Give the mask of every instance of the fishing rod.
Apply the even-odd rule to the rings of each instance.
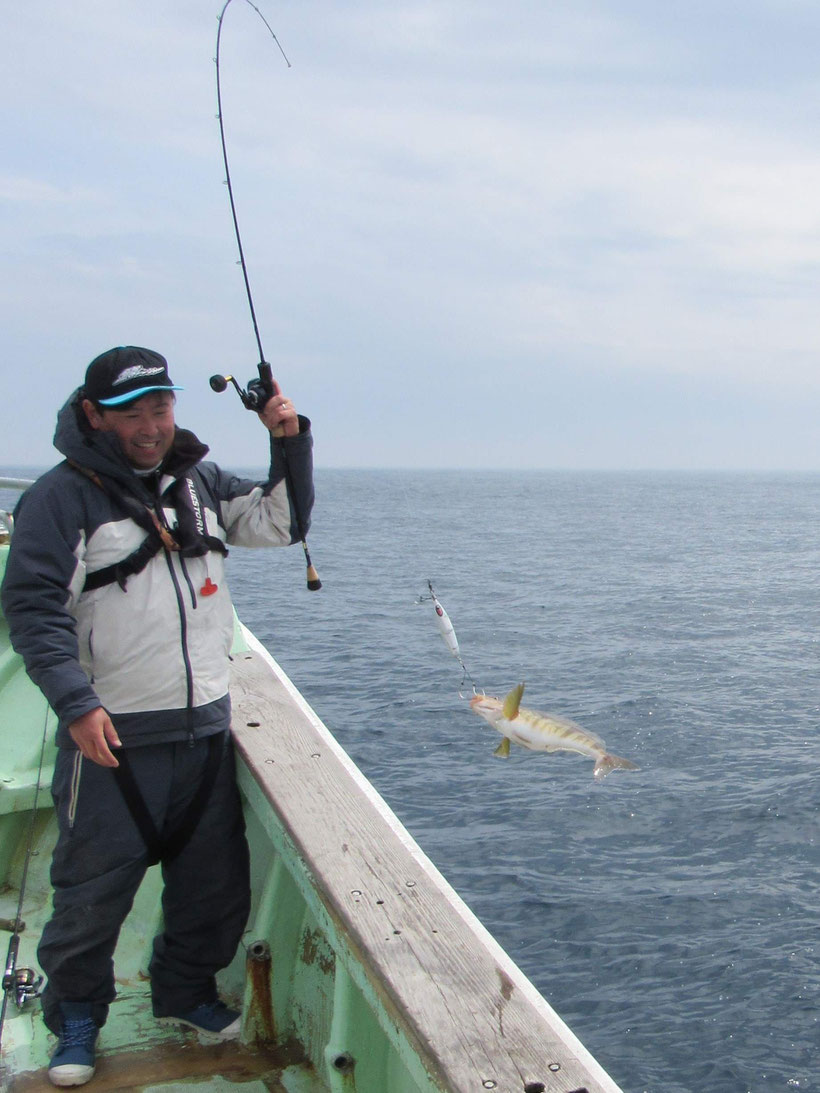
[[[33,853],[34,839],[47,738],[49,710],[46,706],[42,740],[26,850],[21,877],[17,907],[14,919],[2,923],[11,932],[2,979],[2,1003],[0,1007],[0,1049],[4,1031],[8,1003],[11,999],[20,1010],[31,999],[38,997],[44,976],[37,974],[33,968],[18,966],[19,938],[25,927],[22,917],[29,867]]]
[[[225,176],[240,264],[256,342],[259,354],[258,377],[249,381],[244,390],[233,376],[213,375],[209,382],[212,389],[218,393],[225,391],[229,383],[233,385],[246,409],[260,412],[277,391],[271,367],[265,356],[255,309],[239,226],[228,159],[223,113],[220,71],[220,50],[224,16],[232,0],[226,0],[218,17],[218,27],[215,58],[218,119]],[[286,484],[291,500],[295,522],[305,557],[307,569],[307,586],[309,590],[317,590],[323,587],[311,559],[286,454],[283,447],[284,468]],[[250,0],[245,0],[258,14],[280,51],[288,67],[292,67],[276,35],[260,9]]]

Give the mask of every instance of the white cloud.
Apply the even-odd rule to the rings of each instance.
[[[492,384],[503,382],[506,413],[565,392],[564,452],[572,452],[573,414],[607,411],[621,401],[606,434],[629,417],[636,390],[653,391],[652,430],[676,439],[677,383],[731,391],[736,401],[820,395],[815,363],[820,343],[815,303],[820,252],[820,157],[815,148],[813,63],[806,46],[818,17],[811,5],[752,2],[742,11],[609,2],[356,2],[339,5],[315,1],[265,12],[294,65],[288,70],[250,6],[232,4],[224,38],[225,119],[240,222],[263,329],[303,401],[315,383],[328,462],[346,463],[352,441],[333,412],[377,398],[379,424],[357,439],[358,459],[393,464],[428,434],[424,459],[521,459],[483,419]],[[3,81],[10,120],[9,153],[0,189],[5,208],[2,324],[9,350],[20,359],[52,359],[56,338],[81,361],[109,344],[136,339],[179,354],[180,367],[200,368],[209,360],[253,360],[253,345],[231,229],[219,149],[213,62],[217,22],[198,0],[51,3],[22,9],[9,26]],[[424,416],[425,388],[450,405],[447,444]],[[214,403],[195,395],[191,406],[207,414]],[[533,460],[549,460],[552,448],[533,446]],[[726,459],[741,450],[727,429]],[[54,364],[57,385],[68,368],[65,356]],[[722,441],[717,431],[702,447],[716,453]],[[681,442],[681,462],[701,458]]]

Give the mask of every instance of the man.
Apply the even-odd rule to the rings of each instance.
[[[184,1022],[222,1040],[239,1034],[239,1016],[218,999],[214,975],[232,960],[249,913],[248,851],[233,765],[228,684],[234,615],[224,573],[225,544],[259,547],[289,545],[306,532],[313,503],[311,425],[277,389],[258,415],[270,433],[270,477],[257,483],[231,476],[203,458],[208,450],[193,434],[174,425],[175,392],[164,357],[150,350],[126,345],[103,353],[89,365],[84,382],[59,413],[54,445],[67,458],[34,484],[19,502],[1,598],[13,645],[59,718],[53,792],[60,830],[52,862],[53,914],[43,933],[37,956],[48,980],[43,996],[44,1021],[60,1037],[48,1074],[58,1086],[82,1085],[94,1075],[96,1037],[115,995],[113,959],[118,933],[147,867],[159,860],[163,875],[163,933],[155,939],[150,969],[154,1016]]]

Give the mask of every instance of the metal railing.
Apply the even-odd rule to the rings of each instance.
[[[0,508],[0,544],[5,544],[9,542],[13,531],[13,518],[12,513]],[[23,491],[33,484],[33,479],[0,476],[0,489],[16,490]]]

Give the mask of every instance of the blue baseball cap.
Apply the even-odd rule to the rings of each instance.
[[[83,394],[92,401],[106,407],[116,407],[135,400],[152,391],[163,390],[176,391],[185,389],[173,384],[168,374],[167,360],[157,352],[142,347],[124,346],[111,349],[95,358],[87,368]]]

